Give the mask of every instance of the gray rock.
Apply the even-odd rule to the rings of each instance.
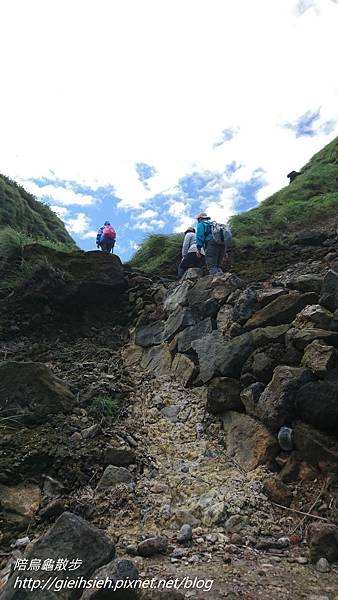
[[[241,392],[240,397],[241,401],[245,408],[246,413],[252,416],[256,416],[256,408],[259,398],[261,394],[265,389],[265,385],[261,382],[257,382],[250,385]]]
[[[100,425],[97,423],[89,427],[82,430],[81,433],[82,437],[85,439],[91,439],[95,437],[100,433],[101,429]]]
[[[237,533],[241,531],[244,527],[246,523],[242,515],[232,515],[225,523],[225,530],[230,533],[235,532]]]
[[[288,290],[282,287],[276,287],[260,290],[257,293],[257,309],[260,309],[267,305],[277,298],[288,293]]]
[[[5,361],[0,364],[0,412],[3,417],[9,416],[14,417],[17,423],[32,424],[40,424],[49,419],[51,415],[59,413],[68,413],[76,403],[76,399],[66,384],[55,376],[43,363]]]
[[[76,571],[76,577],[88,579],[94,571],[114,558],[115,550],[113,541],[97,529],[72,513],[66,512],[60,516],[47,533],[38,539],[26,554],[27,560],[37,559],[43,561],[49,559],[56,561],[61,557],[71,560],[79,559],[80,563]],[[21,571],[14,574],[10,579],[2,595],[2,600],[55,600],[60,597],[60,592],[37,589],[33,592],[28,589],[21,589],[17,585],[14,589],[14,584],[17,578],[22,579],[27,578],[27,572]],[[29,571],[29,577],[33,579],[46,579],[46,571],[40,569],[39,571]],[[63,600],[72,600],[74,596],[74,590],[65,588],[61,591]],[[64,580],[70,573],[66,570],[59,570],[57,574],[57,580]]]
[[[338,309],[338,273],[332,270],[329,270],[324,279],[323,284],[321,290],[321,294],[319,302],[320,304],[332,312]]]
[[[257,293],[254,289],[249,287],[242,292],[239,297],[234,306],[234,320],[240,323],[240,324],[244,324],[253,314],[257,306],[258,301],[258,297]]]
[[[338,382],[332,381],[313,381],[306,384],[300,388],[297,394],[295,405],[296,413],[304,422],[329,433],[334,434],[338,434]]]
[[[165,324],[164,321],[156,321],[147,325],[142,325],[136,328],[135,333],[135,344],[139,346],[146,347],[159,344],[163,341]]]
[[[206,318],[198,323],[189,327],[180,332],[177,337],[177,342],[178,352],[187,352],[191,349],[191,345],[192,341],[202,338],[209,333],[211,333],[213,329],[211,318]]]
[[[338,332],[331,331],[327,331],[315,328],[305,328],[301,329],[291,328],[287,331],[285,340],[287,347],[293,347],[301,351],[305,349],[307,345],[308,345],[316,339],[322,340],[325,344],[332,345],[337,348],[338,346]]]
[[[177,309],[178,306],[185,306],[188,301],[188,293],[192,285],[192,281],[186,280],[188,281],[184,281],[178,285],[169,293],[164,302],[164,308],[167,312],[171,312]]]
[[[240,382],[235,379],[222,377],[224,378],[216,378],[211,381],[208,387],[207,396],[207,403],[209,411],[213,414],[221,414],[229,410],[243,410],[243,406],[240,397]]]
[[[195,373],[196,367],[192,360],[183,354],[177,353],[172,363],[171,372],[174,378],[181,382],[185,386],[189,385]]]
[[[140,542],[137,547],[138,554],[141,556],[148,557],[158,554],[166,554],[168,547],[168,539],[164,536],[155,536],[146,539]]]
[[[209,317],[215,318],[220,309],[220,306],[217,300],[213,298],[210,298],[204,302],[194,305],[192,308],[193,315],[197,322],[205,319]]]
[[[124,600],[137,600],[139,597],[138,590],[136,589],[123,588],[118,591],[114,592],[112,587],[118,582],[128,581],[133,581],[137,580],[139,576],[138,571],[135,565],[131,560],[122,559],[114,560],[96,570],[91,576],[91,578],[94,582],[110,580],[111,592],[108,587],[95,588],[95,582],[90,588],[85,590],[81,597],[81,600],[105,600],[109,596],[123,599]]]
[[[286,281],[286,286],[293,290],[297,290],[304,293],[307,292],[313,292],[320,293],[323,282],[323,278],[317,275],[313,274],[305,274],[303,275],[297,275],[290,278]]]
[[[293,432],[294,446],[300,459],[317,468],[320,467],[321,471],[329,470],[329,472],[338,474],[338,442],[336,438],[320,432],[307,424],[299,422],[295,426]]]
[[[177,536],[177,542],[182,544],[188,542],[192,540],[192,528],[190,524],[183,524]]]
[[[253,470],[258,466],[264,464],[270,464],[279,451],[279,447],[276,439],[267,429],[264,425],[247,415],[229,411],[222,418],[226,450],[227,457],[234,459],[243,469],[248,471]]]
[[[294,328],[295,327],[299,329],[307,329],[312,328],[324,330],[330,330],[333,320],[333,314],[329,311],[323,307],[318,304],[306,306],[303,310],[298,313],[292,324]]]
[[[331,562],[338,560],[338,526],[328,523],[313,522],[309,525],[307,533],[307,539],[310,549],[310,557],[313,562],[317,562],[319,559],[324,558]]]
[[[144,351],[141,362],[141,367],[146,370],[150,370],[154,371],[156,375],[162,375],[167,374],[170,370],[172,362],[172,357],[169,349],[168,344],[164,343],[150,348],[148,348]]]
[[[217,328],[223,335],[228,332],[230,328],[234,323],[234,309],[232,305],[228,304],[224,304],[220,309],[217,315]]]
[[[331,571],[331,568],[329,563],[326,558],[323,558],[323,557],[319,559],[316,564],[316,570],[321,573],[327,573]]]
[[[275,369],[274,374],[272,379],[259,398],[256,408],[256,416],[272,431],[277,432],[281,426],[290,422],[293,418],[295,414],[295,404],[294,406],[295,397],[301,386],[315,378],[313,374],[307,369],[286,366],[280,366]]]
[[[123,447],[119,447],[107,446],[104,451],[103,458],[103,465],[113,465],[117,467],[126,467],[136,462],[136,456],[134,450],[127,448]]]
[[[247,329],[251,329],[268,326],[286,324],[292,322],[296,316],[306,305],[315,303],[317,299],[317,295],[313,293],[300,294],[296,292],[293,292],[289,294],[280,296],[260,310],[255,313],[247,322],[245,326]]]
[[[336,353],[334,347],[325,345],[324,343],[319,340],[315,340],[306,347],[302,361],[302,366],[309,368],[319,377],[325,377],[328,371],[335,366],[336,360]]]
[[[160,410],[161,414],[170,421],[174,423],[176,423],[178,419],[178,415],[182,407],[178,405],[172,405],[164,407]]]
[[[245,287],[244,282],[236,275],[232,273],[220,273],[212,276],[211,282],[212,294],[211,292],[212,297],[218,300],[222,304],[227,301],[227,300],[232,293]]]
[[[217,365],[219,373],[227,377],[238,378],[245,360],[247,359],[254,349],[254,341],[251,333],[245,333],[232,339],[231,341],[224,343],[217,357]]]
[[[192,313],[191,309],[186,307],[178,307],[174,312],[170,313],[169,317],[165,324],[164,337],[164,341],[169,341],[179,332],[187,327],[195,324],[195,320]]]
[[[213,377],[217,371],[219,360],[224,344],[224,339],[222,335],[219,331],[215,330],[201,339],[193,341],[191,345],[198,355],[200,372],[199,375],[199,380],[205,383]]]
[[[106,468],[101,478],[98,483],[97,487],[97,491],[101,491],[119,484],[124,483],[130,483],[132,480],[132,476],[130,472],[126,468],[122,467],[117,467],[109,464]]]
[[[198,280],[193,287],[189,290],[188,295],[188,303],[190,307],[201,304],[207,301],[211,296],[211,283],[213,276],[209,275]]]

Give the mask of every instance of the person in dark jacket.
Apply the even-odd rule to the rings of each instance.
[[[208,271],[211,274],[222,272],[221,265],[224,259],[226,252],[226,244],[221,243],[221,244],[215,242],[212,233],[212,222],[206,213],[201,213],[197,216],[196,245],[197,248],[196,255],[200,260],[202,256],[202,249],[205,249],[205,258]]]
[[[109,221],[105,221],[103,226],[99,228],[96,238],[96,242],[97,248],[101,248],[101,250],[109,253],[113,251],[116,239],[116,234],[115,230],[111,225]]]
[[[179,265],[178,270],[178,277],[181,278],[187,269],[192,268],[201,268],[205,266],[205,262],[204,251],[202,247],[201,253],[201,257],[197,257],[196,252],[197,251],[195,230],[193,227],[189,227],[185,232],[184,240],[182,247],[182,259]]]

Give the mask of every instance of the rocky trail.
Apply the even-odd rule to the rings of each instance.
[[[201,277],[192,270],[179,284],[130,272],[115,306],[85,308],[77,320],[44,296],[34,303],[34,289],[29,289],[30,306],[13,304],[0,311],[0,330],[5,333],[0,349],[0,454],[1,532],[0,574],[4,600],[74,598],[79,594],[14,590],[7,582],[18,558],[58,555],[75,546],[85,565],[78,573],[87,577],[99,572],[117,575],[124,568],[130,577],[200,580],[201,587],[168,592],[114,593],[88,589],[80,598],[139,598],[143,600],[218,599],[274,600],[281,599],[338,600],[338,575],[337,482],[338,460],[337,364],[338,360],[338,275],[330,264],[321,259],[297,264],[263,282],[248,285],[233,273]],[[292,428],[292,443],[287,449],[278,441],[281,427]],[[8,406],[16,410],[17,419],[6,421]],[[91,298],[92,286],[86,284],[86,294]]]

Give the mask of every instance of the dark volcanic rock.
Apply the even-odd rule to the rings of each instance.
[[[170,314],[168,319],[165,324],[164,337],[164,341],[169,341],[173,338],[175,334],[186,328],[195,324],[195,320],[193,316],[192,312],[190,308],[186,308],[178,307],[175,311]]]
[[[321,430],[334,434],[338,434],[338,382],[324,381],[312,381],[301,387],[297,393],[295,403],[296,411],[301,420]]]
[[[317,295],[314,293],[300,294],[296,292],[293,292],[289,294],[280,296],[260,310],[255,313],[247,322],[245,326],[248,329],[252,329],[269,325],[278,325],[290,323],[295,318],[299,311],[303,309],[306,305],[315,303],[317,299]]]
[[[135,343],[140,346],[145,347],[159,344],[163,341],[165,324],[164,321],[155,321],[155,322],[145,325],[137,327],[135,333]]]
[[[186,352],[190,350],[192,341],[202,338],[209,333],[211,333],[213,329],[211,318],[207,318],[200,322],[195,325],[188,327],[179,333],[177,337],[177,346],[179,352]]]
[[[338,526],[328,523],[310,523],[307,534],[307,538],[310,549],[310,556],[312,561],[315,562],[323,557],[332,563],[338,559]]]
[[[285,366],[278,366],[275,370],[272,380],[261,395],[257,403],[256,412],[257,417],[268,427],[273,431],[278,431],[281,426],[289,423],[293,418],[295,414],[295,407],[294,403],[296,394],[300,387],[314,378],[313,374],[308,369]]]
[[[260,395],[264,391],[265,387],[264,383],[259,382],[255,382],[247,387],[242,391],[240,396],[242,403],[244,406],[247,414],[254,416],[256,415],[256,408]]]
[[[241,324],[243,324],[251,317],[255,310],[258,302],[258,298],[256,290],[249,287],[242,292],[239,297],[234,306],[234,310],[233,317],[234,315],[234,320]]]
[[[144,540],[138,544],[137,549],[139,556],[149,557],[158,554],[165,554],[167,550],[168,546],[168,539],[163,536],[154,536],[156,537],[151,537]]]
[[[211,381],[208,387],[207,397],[208,409],[213,414],[220,414],[230,410],[242,410],[243,406],[240,397],[240,384],[238,380],[230,378],[223,377],[214,379]]]
[[[134,451],[128,448],[106,446],[103,457],[103,463],[106,465],[114,465],[118,467],[126,467],[136,462],[136,456]]]
[[[56,377],[44,364],[31,362],[21,363],[13,361],[7,361],[0,364],[0,409],[2,416],[12,416],[16,421],[29,424],[42,423],[52,415],[61,412],[68,413],[75,404],[75,397],[65,383]]]
[[[338,473],[338,443],[337,438],[326,435],[304,423],[299,422],[295,425],[293,433],[294,444],[298,454],[302,459],[315,467],[318,467],[323,470],[328,470],[332,472]]]
[[[137,580],[139,576],[138,571],[135,565],[131,560],[123,559],[118,559],[110,562],[97,570],[91,575],[91,579],[98,581],[106,581],[107,579],[111,581],[113,586],[118,582],[128,581],[133,581]],[[135,600],[139,599],[139,593],[137,589],[129,589],[127,586],[123,589],[120,582],[115,593],[112,586],[110,592],[108,587],[104,588],[96,588],[95,585],[85,591],[81,597],[81,600],[109,600],[109,598],[116,598],[116,600]]]
[[[107,563],[114,557],[115,551],[114,543],[100,531],[82,519],[71,513],[65,512],[58,519],[45,535],[37,540],[25,557],[29,560],[36,559],[42,561],[50,559],[56,562],[60,557],[67,558],[69,561],[79,559],[80,563],[76,571],[76,577],[83,577],[87,579],[96,569]],[[34,600],[55,600],[60,597],[60,592],[50,592],[40,589],[31,590],[27,589],[13,588],[16,578],[23,579],[27,577],[27,572],[23,571],[14,574],[9,581],[2,596],[2,600],[28,600],[34,598]],[[33,579],[47,579],[45,570],[29,571],[29,577]],[[63,588],[62,593],[63,600],[71,600],[77,596],[73,589]],[[64,580],[70,573],[66,570],[59,570],[57,574],[57,580]]]
[[[324,279],[323,284],[321,290],[321,294],[319,302],[320,304],[332,312],[338,309],[338,273],[332,270],[329,270]]]
[[[326,345],[319,340],[315,340],[306,347],[302,361],[302,366],[309,368],[319,377],[325,377],[328,371],[334,367],[336,363],[336,352],[334,348]]]
[[[290,328],[286,335],[286,346],[294,348],[301,351],[310,343],[317,339],[321,340],[329,345],[333,345],[334,347],[338,347],[338,333],[333,331],[327,331],[319,329],[311,328],[298,329],[294,328]]]

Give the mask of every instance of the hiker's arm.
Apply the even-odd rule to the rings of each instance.
[[[203,246],[204,242],[204,227],[202,222],[200,222],[197,224],[196,235],[196,244],[198,252],[200,252]]]

